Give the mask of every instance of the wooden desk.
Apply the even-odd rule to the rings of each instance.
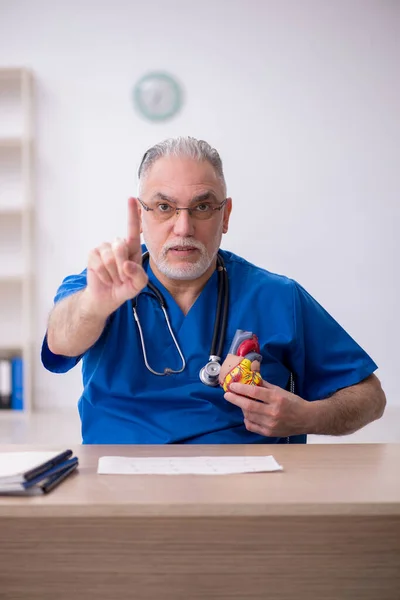
[[[0,498],[0,599],[5,600],[84,600],[154,599],[179,600],[231,599],[246,600],[272,598],[276,600],[400,600],[400,445],[324,445],[303,446],[180,446],[158,447],[116,446],[80,446],[74,449],[80,460],[80,471],[47,496],[28,498]],[[98,456],[111,454],[124,456],[270,454],[283,465],[285,471],[275,473],[219,476],[108,476],[96,474]],[[21,450],[27,447],[9,446],[0,450]]]

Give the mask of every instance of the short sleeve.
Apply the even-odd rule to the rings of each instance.
[[[295,346],[292,356],[292,366],[297,382],[297,393],[306,400],[313,400],[327,398],[338,390],[358,383],[369,376],[378,368],[371,358],[339,324],[309,293],[298,284],[294,282],[293,295],[294,293]]]
[[[41,355],[42,365],[48,370],[54,373],[65,373],[74,367],[80,360],[83,356],[72,357],[68,357],[61,355],[57,355],[51,352],[48,346],[47,339],[47,331],[42,344]],[[86,269],[81,274],[68,276],[63,281],[58,289],[54,301],[54,305],[71,295],[85,288],[87,284]]]

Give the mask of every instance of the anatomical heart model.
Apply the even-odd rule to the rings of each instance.
[[[256,335],[251,332],[238,329],[235,334],[228,354],[221,367],[219,381],[225,392],[229,390],[229,385],[234,382],[244,383],[250,385],[262,385],[262,378],[260,372],[260,367],[262,359],[258,339]]]

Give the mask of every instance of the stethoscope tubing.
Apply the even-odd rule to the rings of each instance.
[[[216,315],[210,352],[209,361],[220,369],[220,362],[226,334],[227,322],[229,303],[229,285],[227,273],[223,258],[219,252],[217,256],[218,287]],[[140,321],[137,309],[137,302],[139,294],[132,301],[132,308],[135,320],[137,324],[140,338],[144,361],[146,368],[153,374],[159,376],[182,373],[187,365],[182,351],[174,334],[168,315],[166,302],[164,297],[158,288],[149,281],[147,287],[154,295],[159,303],[164,315],[169,331],[182,362],[181,368],[176,370],[169,368],[165,368],[163,372],[157,372],[150,366],[147,355],[143,332]],[[218,379],[215,375],[212,379],[203,378],[202,374],[205,368],[200,371],[200,378],[203,383],[214,386],[218,384]],[[148,258],[149,254],[147,251],[142,257],[142,263]],[[147,293],[142,291],[141,294]]]

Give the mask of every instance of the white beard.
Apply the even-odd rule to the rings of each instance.
[[[151,257],[159,271],[168,278],[178,280],[194,280],[200,278],[208,269],[214,257],[210,257],[205,247],[201,242],[187,238],[183,238],[169,242],[163,247],[160,256],[156,256],[152,251],[151,244],[143,237]],[[168,259],[168,250],[176,246],[189,247],[196,247],[200,253],[199,258],[194,262],[189,261],[183,265],[173,265]]]

